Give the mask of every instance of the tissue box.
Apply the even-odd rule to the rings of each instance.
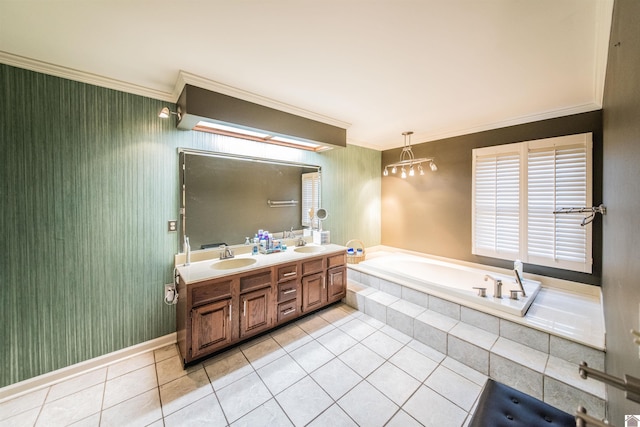
[[[314,230],[313,233],[313,243],[316,244],[322,244],[320,245],[329,244],[330,242],[330,232],[328,231],[318,231]]]

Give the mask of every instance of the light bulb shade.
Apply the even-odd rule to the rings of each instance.
[[[419,174],[422,176],[424,176],[425,173],[424,170],[421,165],[419,165],[418,170],[419,170]]]
[[[414,168],[415,167],[411,166],[409,172],[409,176],[414,176],[415,174]]]
[[[391,171],[394,175],[397,171],[396,165],[395,167],[394,165]]]
[[[406,179],[407,175],[405,170],[403,167],[401,173],[401,178],[404,179]]]
[[[433,161],[431,161],[429,167],[430,165],[430,169],[434,172],[438,170],[438,168]]]
[[[171,113],[168,107],[167,107],[162,108],[162,109],[158,115],[158,117],[165,119],[169,117]]]
[[[383,175],[385,176],[389,176],[387,175],[389,174],[387,169],[386,166],[383,172]]]

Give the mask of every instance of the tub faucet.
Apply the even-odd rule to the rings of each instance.
[[[234,258],[234,254],[232,250],[224,244],[219,246],[219,249],[221,249],[220,255],[220,259],[227,259]]]
[[[514,269],[515,277],[516,277],[516,281],[520,288],[521,293],[522,291],[522,296],[525,297],[527,296],[523,285],[522,279],[521,279],[519,271],[516,269]]]
[[[494,281],[494,298],[502,298],[502,281],[501,279],[497,279],[495,278],[490,275],[485,275],[484,280],[484,281],[488,281],[490,279]]]

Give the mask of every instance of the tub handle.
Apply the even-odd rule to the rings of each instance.
[[[473,289],[477,289],[478,290],[478,294],[476,294],[480,297],[486,297],[486,287],[473,287]]]
[[[518,293],[525,293],[521,290],[510,290],[510,299],[514,300],[518,300]]]

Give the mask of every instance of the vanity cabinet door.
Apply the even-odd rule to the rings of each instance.
[[[302,278],[302,295],[303,293],[302,311],[305,312],[311,311],[324,305],[327,301],[327,292],[324,275],[321,273],[316,273]]]
[[[270,308],[270,304],[271,287],[243,294],[240,297],[241,318],[240,319],[240,337],[243,338],[260,332],[270,328],[273,322]]]
[[[346,294],[346,268],[345,266],[333,268],[328,270],[327,278],[328,282],[328,302],[333,302],[342,299]]]
[[[232,341],[231,317],[231,309],[232,299],[230,298],[194,308],[191,310],[192,330],[192,336],[189,360],[193,360],[208,354],[227,345]]]

